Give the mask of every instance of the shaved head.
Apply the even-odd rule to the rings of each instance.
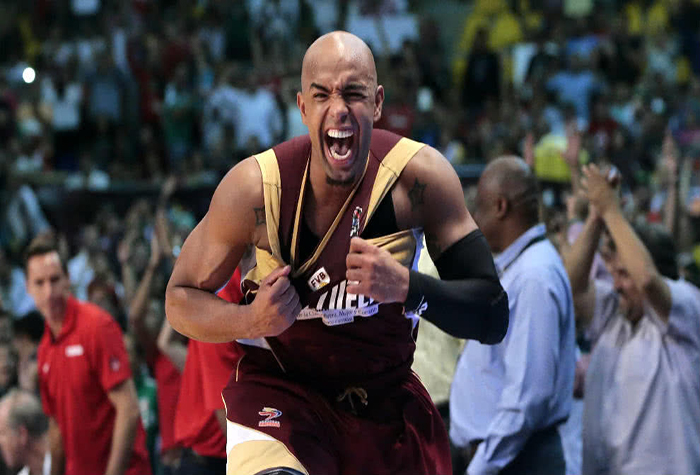
[[[345,64],[354,64],[359,74],[365,76],[376,89],[377,83],[377,76],[376,67],[373,55],[367,44],[360,38],[350,33],[343,31],[335,31],[324,35],[315,40],[307,50],[303,60],[301,78],[302,92],[306,91],[312,82],[316,72],[321,68],[327,67],[341,62]]]
[[[517,236],[540,221],[539,190],[536,176],[527,164],[520,157],[509,156],[497,158],[486,167],[479,180],[477,190],[477,209],[475,215],[476,220],[493,249],[501,252],[510,242],[503,242],[505,226],[515,229]]]
[[[324,182],[333,187],[347,188],[357,181],[363,173],[369,152],[374,124],[380,119],[384,97],[384,89],[377,81],[377,74],[373,55],[366,43],[356,36],[341,30],[319,37],[308,49],[303,59],[301,81],[301,90],[297,95],[297,102],[302,118],[302,122],[307,126],[312,147],[310,173],[312,183]],[[341,195],[346,191],[340,190]]]
[[[534,174],[528,165],[521,158],[514,156],[504,156],[494,160],[485,168],[481,178],[491,191],[495,192],[504,196],[511,200],[519,198],[525,198],[531,195],[537,196],[537,180]]]

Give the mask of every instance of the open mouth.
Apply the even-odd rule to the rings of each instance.
[[[328,157],[337,162],[344,162],[350,159],[353,153],[354,136],[354,132],[349,129],[339,130],[341,129],[330,129],[324,134]]]

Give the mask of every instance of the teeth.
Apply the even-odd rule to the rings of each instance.
[[[350,130],[343,130],[331,129],[326,133],[332,138],[341,139],[351,137],[354,133]]]

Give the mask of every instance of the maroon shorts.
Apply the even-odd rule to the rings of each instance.
[[[338,400],[345,391],[338,391],[335,397],[323,389],[297,383],[281,373],[246,356],[242,358],[223,393],[227,410],[228,428],[227,452],[228,462],[227,474],[252,475],[265,469],[287,465],[309,475],[448,475],[452,474],[448,437],[442,419],[422,384],[414,373],[408,373],[402,380],[388,388],[348,391],[345,398]]]

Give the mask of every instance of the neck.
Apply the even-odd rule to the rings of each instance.
[[[312,192],[311,194],[316,203],[340,208],[351,192],[354,186],[360,178],[361,174],[358,173],[353,181],[348,183],[331,183],[321,163],[322,157],[317,160],[312,158],[309,171],[309,184]]]
[[[53,337],[55,338],[59,335],[65,320],[66,309],[65,304],[59,313],[58,311],[57,315],[45,316],[45,320],[51,332]]]
[[[43,475],[43,470],[45,455],[47,453],[48,445],[46,436],[43,436],[29,446],[27,457],[27,465],[29,468],[30,475]]]
[[[506,225],[505,223],[502,228],[500,248],[499,252],[502,252],[506,249],[512,244],[533,226],[536,224],[526,224],[518,222],[513,222]]]

